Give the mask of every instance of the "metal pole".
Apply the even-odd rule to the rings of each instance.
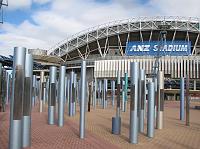
[[[126,111],[127,107],[127,103],[128,99],[127,95],[128,89],[128,75],[129,74],[125,73],[125,104],[124,111]]]
[[[116,117],[120,117],[120,88],[121,90],[120,81],[120,72],[118,69],[117,80],[117,106]]]
[[[112,80],[111,84],[112,88],[112,105],[114,108],[115,98],[115,80]]]
[[[32,146],[31,145],[31,108],[32,90],[32,82],[33,64],[33,59],[31,54],[26,54],[25,67],[25,77],[24,94],[23,111],[23,119],[22,136],[22,144],[23,148]]]
[[[125,81],[123,79],[122,84],[122,111],[125,112]]]
[[[40,89],[39,93],[40,95],[40,99],[39,97],[40,103],[39,101],[40,107],[39,112],[41,113],[43,110],[43,106],[42,93],[42,84],[44,81],[44,71],[41,71],[40,74]]]
[[[147,125],[147,136],[151,138],[155,137],[154,136],[154,114],[155,110],[154,110],[155,94],[155,89],[154,82],[149,82],[148,85],[148,110]]]
[[[48,123],[49,125],[53,125],[55,122],[55,114],[56,98],[56,76],[57,70],[56,66],[51,66],[50,69],[50,80],[49,93],[48,108]]]
[[[76,96],[77,98],[76,94],[76,90],[77,82],[76,83],[77,79],[77,75],[75,72],[73,76],[74,77],[73,80],[72,93],[72,115],[74,116],[76,112]]]
[[[159,129],[163,129],[163,118],[164,102],[164,98],[161,98],[161,95],[163,94],[164,84],[164,75],[163,71],[158,71],[158,79],[157,94],[157,111],[156,128]],[[162,89],[162,93],[161,92]]]
[[[37,78],[36,80],[36,75],[33,75],[33,81],[32,85],[33,83],[32,90],[32,107],[34,107],[36,103],[36,82]]]
[[[24,91],[24,84],[25,66],[25,58],[26,48],[20,47],[15,47],[14,49],[14,53],[13,72],[13,79],[12,94],[10,113],[10,120],[9,139],[9,149],[21,149],[22,147],[22,121],[21,123],[23,113],[22,108],[23,108],[22,103],[23,105]]]
[[[95,76],[94,85],[94,109],[96,109],[96,101],[97,87],[97,78]]]
[[[180,84],[180,120],[184,121],[184,83],[185,85],[184,81],[184,77],[181,77]]]
[[[60,73],[59,80],[59,92],[58,107],[58,126],[61,127],[64,125],[64,102],[65,98],[64,100],[65,96],[65,78],[66,66],[60,66],[60,70],[59,75]]]
[[[140,97],[139,103],[140,101],[139,106],[139,110],[140,108],[139,113],[139,130],[142,134],[144,131],[144,110],[145,96],[146,92],[145,94],[145,70],[143,69],[140,70],[140,74],[139,77],[140,79],[139,84],[140,82],[139,88],[140,86],[139,91],[139,99]]]
[[[80,125],[79,129],[80,137],[82,140],[85,136],[85,106],[86,92],[85,87],[86,89],[86,61],[82,61],[81,68],[81,93],[80,108],[80,120],[79,127]]]
[[[73,90],[74,86],[73,81],[74,77],[72,76],[74,76],[74,72],[72,70],[70,78],[70,84],[69,97],[70,95],[69,102],[69,116],[72,116],[73,114],[73,110],[72,112],[73,108],[72,104],[73,100],[73,97],[74,99],[73,94]]]
[[[190,124],[190,116],[189,118],[190,114],[190,100],[189,87],[189,83],[190,83],[189,79],[189,75],[187,75],[186,78],[186,126],[189,126]]]
[[[0,112],[2,112],[3,107],[3,103],[2,98],[3,100],[2,95],[2,77],[3,79],[2,70],[2,63],[0,63]]]
[[[138,142],[138,119],[137,114],[138,98],[138,76],[139,78],[138,73],[139,75],[138,71],[139,67],[138,68],[138,63],[136,62],[132,62],[131,65],[131,95],[130,112],[130,128],[129,137],[130,143],[137,144]]]
[[[103,89],[103,109],[107,108],[106,107],[106,87],[107,79],[104,79],[104,83],[103,86],[104,84]]]

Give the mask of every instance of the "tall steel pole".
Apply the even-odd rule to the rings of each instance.
[[[55,114],[56,98],[56,78],[57,70],[56,66],[51,66],[50,69],[50,80],[49,93],[48,108],[48,123],[49,125],[53,125],[55,122]]]
[[[26,48],[22,47],[15,47],[14,49],[14,53],[13,72],[13,81],[12,96],[10,110],[10,120],[9,139],[9,149],[21,149],[22,147],[22,121],[23,111],[23,107],[24,89],[24,85],[25,67],[25,58]]]
[[[129,137],[130,143],[137,144],[138,142],[138,119],[137,115],[139,114],[137,114],[138,98],[138,81],[139,75],[138,77],[139,73],[139,67],[137,62],[132,62],[131,65],[131,95],[130,112],[130,128]]]
[[[86,89],[85,91],[86,87],[86,61],[82,61],[81,68],[81,93],[80,108],[80,114],[79,133],[81,139],[83,139],[85,136],[85,107],[86,93]]]
[[[185,86],[183,85],[185,85],[184,81],[184,77],[181,77],[180,84],[180,120],[184,121],[184,104],[185,106],[184,101],[185,103],[184,98],[184,90]]]
[[[43,88],[42,90],[42,85],[44,81],[44,71],[41,71],[40,74],[40,84],[39,97],[40,102],[39,103],[40,107],[39,112],[41,113],[43,110],[43,103],[42,96],[42,92]]]
[[[65,98],[64,100],[65,96],[65,78],[66,66],[60,66],[60,69],[59,76],[60,74],[59,79],[59,91],[58,106],[58,126],[61,127],[64,125],[64,102]]]
[[[154,114],[155,110],[154,110],[155,94],[155,89],[154,82],[149,82],[148,85],[148,109],[147,124],[147,136],[151,138],[155,137],[154,136]]]
[[[32,84],[33,66],[33,59],[31,54],[26,54],[25,67],[25,78],[24,93],[23,110],[23,119],[22,136],[22,144],[23,148],[32,146],[31,145],[31,108],[32,90]]]

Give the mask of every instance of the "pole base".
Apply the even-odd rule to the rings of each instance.
[[[121,132],[121,117],[112,117],[112,134],[119,135]]]

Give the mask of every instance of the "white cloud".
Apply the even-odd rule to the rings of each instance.
[[[11,10],[22,9],[26,8],[30,8],[32,3],[32,0],[9,0],[8,5],[9,5],[8,9]]]
[[[40,4],[45,4],[51,1],[52,0],[33,0],[33,2]]]
[[[186,0],[170,0],[166,1],[156,0],[150,0],[144,4],[139,3],[138,4],[139,0],[112,0],[106,3],[98,3],[94,0],[39,0],[10,0],[10,9],[14,9],[29,8],[31,5],[31,1],[40,4],[44,4],[51,1],[51,5],[49,10],[41,10],[39,9],[33,12],[31,18],[34,23],[31,23],[31,21],[25,20],[19,25],[17,26],[7,23],[0,27],[5,33],[2,33],[0,37],[0,49],[13,49],[11,48],[18,45],[22,46],[26,46],[29,48],[41,48],[48,49],[65,38],[69,35],[80,31],[92,26],[108,22],[112,20],[120,19],[124,19],[132,17],[143,16],[154,16],[163,15],[200,16],[200,9],[198,8],[200,4],[200,0],[190,0],[189,2]],[[1,50],[0,54],[2,54]]]

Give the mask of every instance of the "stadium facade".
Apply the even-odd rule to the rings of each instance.
[[[126,72],[130,77],[130,62],[136,61],[140,62],[138,67],[145,69],[147,74],[152,74],[156,59],[159,60],[159,69],[163,71],[166,77],[173,78],[175,79],[189,75],[191,79],[198,80],[200,77],[200,24],[200,18],[184,17],[138,17],[140,18],[135,18],[111,22],[94,27],[76,34],[54,46],[53,48],[48,51],[50,55],[58,56],[64,59],[66,62],[68,69],[79,69],[81,60],[84,59],[87,61],[87,66],[91,71],[92,76],[96,78],[112,78],[117,76],[117,71],[120,70],[122,78]],[[154,53],[149,51],[151,46],[156,47],[160,51],[160,55],[157,55],[154,47]],[[162,30],[166,30],[165,40],[160,38]],[[167,26],[167,28],[160,28],[160,26]],[[159,56],[159,59],[156,57]]]

